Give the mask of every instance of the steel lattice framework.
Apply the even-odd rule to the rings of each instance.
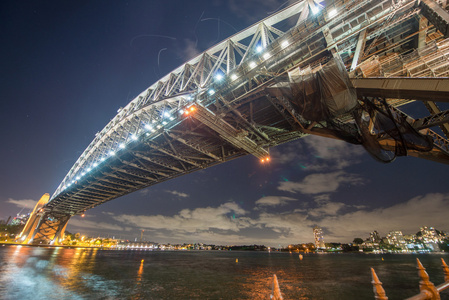
[[[433,139],[435,147],[429,152],[410,151],[406,154],[445,163],[449,163],[448,112],[440,110],[434,102],[448,102],[449,90],[449,46],[448,33],[449,15],[444,4],[430,0],[418,1],[406,0],[402,1],[386,0],[326,1],[303,0],[297,2],[221,42],[174,70],[142,92],[118,113],[95,138],[79,158],[46,204],[39,210],[42,225],[49,217],[63,220],[53,234],[44,234],[40,239],[47,242],[55,239],[70,216],[81,213],[105,202],[148,186],[245,155],[252,154],[262,160],[269,159],[268,148],[311,134],[340,138],[329,131],[325,123],[307,121],[286,98],[271,96],[268,90],[294,70],[317,69],[333,58],[343,62],[360,99],[369,98],[384,99],[395,114],[404,118],[417,130]],[[399,107],[417,100],[423,102],[430,113],[428,117],[415,120],[401,111]],[[332,121],[349,130],[356,130],[351,114],[345,114]],[[396,143],[386,138],[378,139],[385,149],[394,149]],[[441,128],[442,134],[432,131],[431,127]]]

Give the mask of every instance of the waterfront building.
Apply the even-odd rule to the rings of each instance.
[[[316,249],[323,249],[325,248],[324,237],[323,232],[321,228],[317,226],[316,225],[313,229],[314,237],[315,241],[315,245]]]
[[[381,238],[378,232],[376,230],[370,233],[369,241],[373,243],[379,243],[381,240]]]
[[[420,233],[418,238],[425,244],[430,243],[441,243],[445,237],[443,233],[437,230],[433,227],[429,227],[425,226],[420,228]]]
[[[386,238],[389,244],[401,249],[405,250],[407,248],[407,244],[403,235],[402,231],[390,231]]]

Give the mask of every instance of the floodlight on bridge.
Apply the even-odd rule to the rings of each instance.
[[[215,75],[215,79],[218,81],[220,81],[224,78],[222,74],[220,73],[218,73]]]
[[[230,80],[235,80],[239,77],[234,73],[232,74],[231,74],[230,78],[232,79]]]

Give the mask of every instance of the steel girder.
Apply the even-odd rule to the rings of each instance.
[[[117,114],[95,138],[73,166],[53,195],[48,206],[53,209],[69,210],[65,202],[79,202],[90,197],[88,208],[141,188],[250,153],[263,158],[269,147],[311,134],[327,135],[322,125],[307,121],[284,99],[269,98],[266,89],[293,69],[316,68],[332,57],[340,58],[346,66],[359,96],[388,97],[387,102],[396,106],[416,100],[448,101],[447,81],[438,77],[449,75],[448,43],[437,29],[444,25],[447,11],[429,8],[429,0],[418,6],[416,1],[363,0],[346,2],[325,1],[324,7],[311,0],[297,2],[223,41],[169,73],[139,95],[123,108],[119,109]],[[422,126],[445,125],[448,117],[434,110]],[[198,115],[186,116],[183,112],[192,105],[199,107]],[[435,12],[437,17],[429,19],[430,23],[424,28],[423,18],[430,16],[429,12]],[[436,143],[445,144],[444,137],[434,135]],[[80,204],[70,213],[79,213],[84,204]],[[242,137],[235,138],[237,132],[246,132],[242,143]],[[342,116],[343,123],[352,121],[350,116]],[[411,78],[425,75],[438,79]],[[411,81],[420,83],[410,85]]]

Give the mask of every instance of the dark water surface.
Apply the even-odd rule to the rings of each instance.
[[[420,259],[430,276],[430,280],[437,285],[445,281],[441,265],[441,257],[449,262],[449,255],[427,254],[423,255],[363,254],[307,254],[302,261],[297,253],[216,251],[122,251],[87,249],[77,249],[16,246],[0,246],[0,299],[268,299],[271,291],[273,273],[277,276],[284,299],[374,299],[371,282],[370,266],[375,269],[390,300],[407,298],[419,292],[419,279],[416,268],[416,257]],[[449,299],[449,290],[442,293],[442,299]]]

